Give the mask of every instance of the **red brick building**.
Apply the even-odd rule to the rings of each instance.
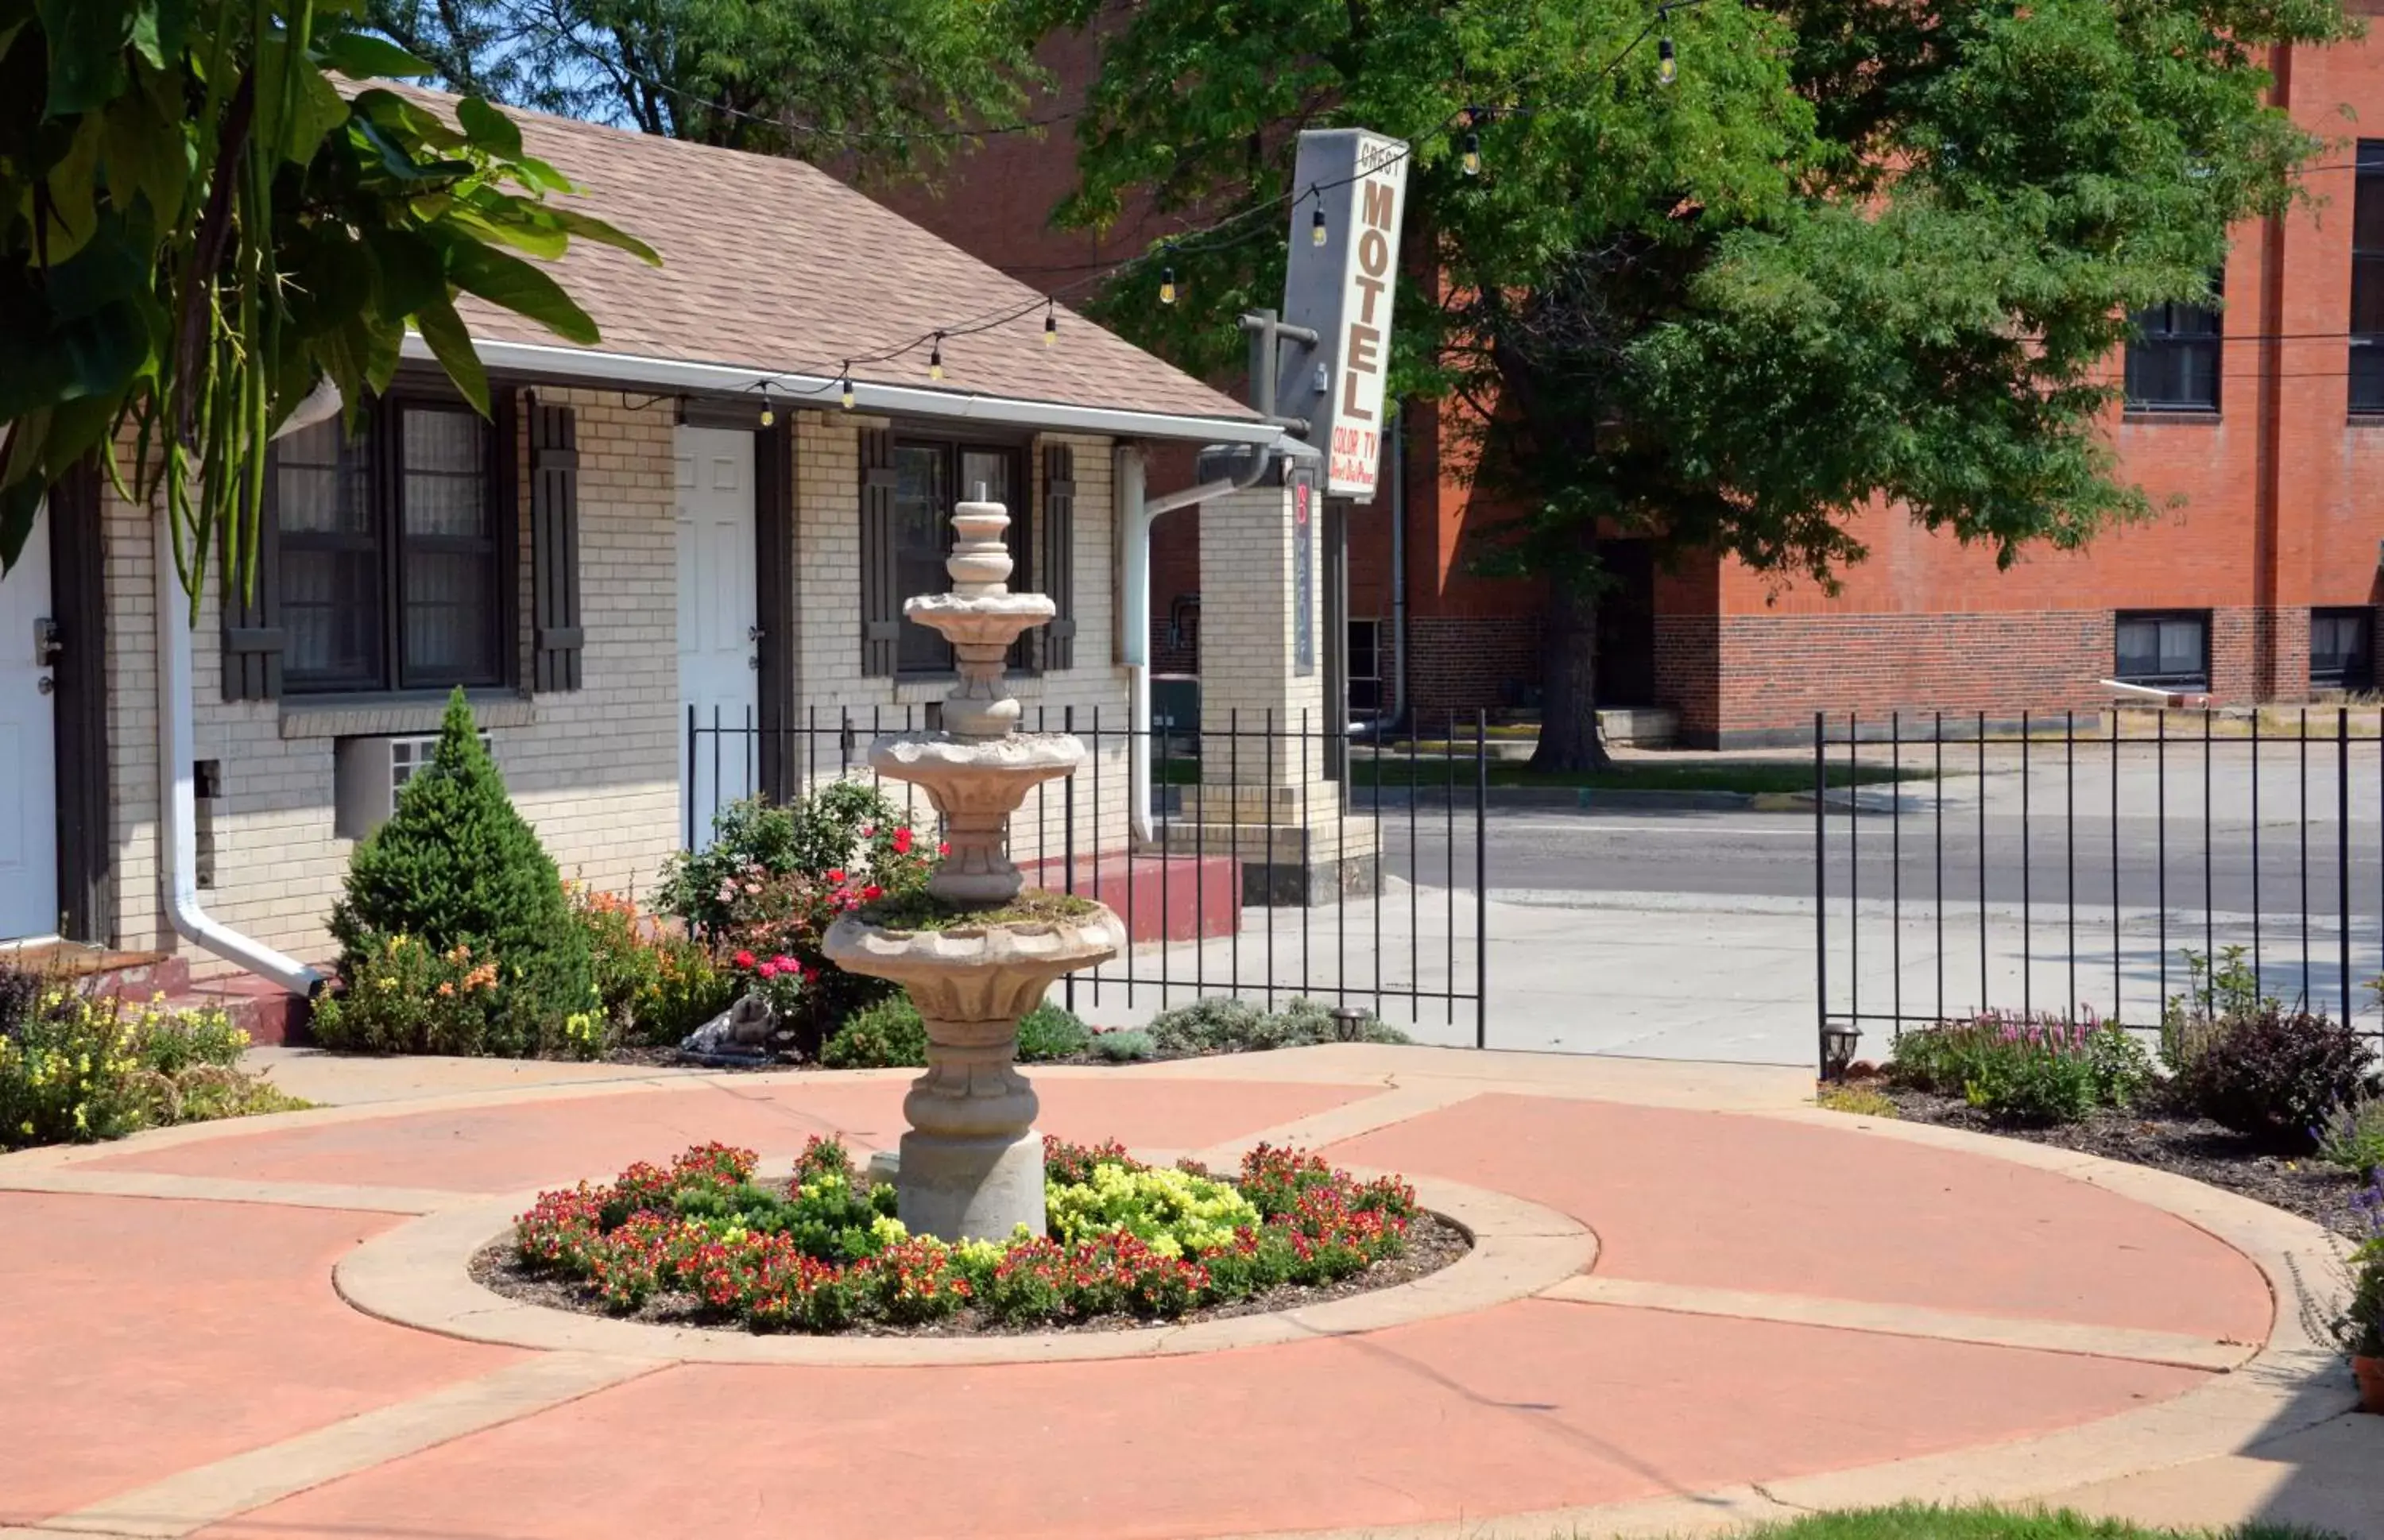
[[[2160,510],[2151,522],[2106,532],[2083,553],[2029,551],[2010,570],[1881,506],[1857,516],[1856,532],[1871,552],[1833,595],[1711,557],[1683,557],[1663,571],[1636,541],[1609,548],[1620,584],[1601,622],[1600,704],[1670,708],[1689,745],[1757,742],[1807,733],[1813,712],[1982,711],[1998,715],[2106,703],[2113,678],[2208,692],[2223,702],[2290,702],[2374,685],[2384,540],[2384,35],[2320,50],[2287,49],[2274,61],[2275,96],[2305,127],[2335,143],[2306,173],[2313,204],[2239,230],[2224,276],[2224,317],[2177,306],[2147,318],[2146,340],[2111,365],[2129,399],[2111,417],[2123,468]],[[1529,707],[1536,702],[1542,594],[1534,583],[1484,578],[1474,570],[1496,513],[1444,459],[1440,422],[1430,406],[1409,412],[1393,495],[1351,514],[1348,559],[1351,699],[1360,713],[1407,705],[1429,722],[1445,712]],[[1051,229],[1045,216],[1073,183],[1060,127],[1049,140],[992,139],[962,159],[943,197],[905,196],[903,211],[995,266],[1053,289],[1147,243],[1147,230],[1114,232],[1104,242]],[[1153,552],[1153,661],[1161,672],[1197,669],[1198,512],[1159,524]],[[1062,37],[1046,53],[1062,86],[1045,114],[1076,106],[1094,61],[1086,41]],[[2384,0],[2347,0],[2352,11],[2384,16]]]

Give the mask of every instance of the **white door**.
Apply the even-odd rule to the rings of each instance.
[[[721,806],[754,792],[759,776],[753,436],[746,431],[681,427],[677,432],[677,630],[682,738],[692,707],[697,729],[681,751],[681,834],[692,829],[697,849],[709,842],[713,816]]]
[[[43,662],[39,629],[51,613],[48,515],[38,514],[19,561],[0,582],[0,940],[50,935],[57,930],[55,735],[51,669]]]

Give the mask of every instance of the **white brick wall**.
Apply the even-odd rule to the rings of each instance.
[[[613,392],[540,387],[540,399],[577,409],[583,616],[587,634],[582,690],[493,702],[486,714],[507,785],[565,872],[614,890],[649,891],[678,839],[677,776],[684,733],[677,671],[673,406]],[[351,844],[332,833],[336,734],[435,727],[437,703],[352,713],[307,703],[223,702],[217,602],[211,584],[194,632],[195,754],[221,763],[223,797],[215,817],[216,886],[203,899],[222,922],[303,959],[325,959],[332,950],[324,925],[343,878]],[[801,413],[794,436],[797,478],[795,668],[798,700],[829,724],[849,709],[865,722],[872,707],[893,716],[942,696],[947,685],[860,676],[858,428],[870,420],[836,413]],[[170,950],[156,871],[157,775],[152,517],[109,496],[106,503],[110,764],[119,945]],[[1072,706],[1081,731],[1121,729],[1103,746],[1097,791],[1089,764],[1076,786],[1076,851],[1120,850],[1125,842],[1126,690],[1112,651],[1112,445],[1103,438],[1062,437],[1075,453],[1075,667],[1014,683],[1031,726],[1039,714],[1055,729]],[[1064,791],[1053,789],[1022,813],[1012,853],[1026,862],[1065,848]],[[521,610],[529,610],[525,508]],[[835,741],[822,740],[820,770],[834,773]],[[225,970],[193,952],[201,975]],[[1029,461],[1040,478],[1039,441]]]
[[[515,800],[565,872],[615,890],[648,890],[677,843],[678,747],[671,404],[631,405],[617,392],[541,390],[543,400],[578,410],[582,602],[588,630],[581,691],[497,703],[488,714],[498,759]],[[212,576],[194,633],[195,756],[221,764],[222,793],[214,822],[216,887],[202,898],[216,919],[303,959],[325,959],[333,949],[324,926],[343,878],[351,843],[333,834],[335,731],[431,730],[438,703],[328,717],[304,701],[230,702],[222,700],[217,595]],[[153,519],[109,495],[105,505],[109,616],[109,729],[119,945],[171,950],[158,884]],[[222,972],[224,966],[193,952],[194,972]]]

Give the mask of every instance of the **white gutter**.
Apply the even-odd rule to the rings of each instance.
[[[198,894],[193,754],[193,667],[189,603],[173,561],[170,516],[162,499],[153,530],[157,636],[160,776],[159,850],[163,902],[174,931],[183,938],[301,997],[312,998],[327,982],[321,974],[210,918],[201,907]]]
[[[1121,445],[1115,457],[1117,570],[1120,593],[1118,655],[1127,673],[1129,699],[1128,813],[1131,839],[1147,844],[1156,839],[1149,741],[1152,730],[1149,644],[1150,630],[1149,551],[1151,524],[1161,515],[1254,486],[1277,455],[1292,459],[1315,454],[1303,441],[1285,436],[1278,428],[1272,444],[1277,454],[1260,455],[1248,478],[1218,478],[1153,499],[1147,497],[1145,459],[1139,447]],[[1147,747],[1130,749],[1137,740]]]
[[[1273,445],[1282,436],[1282,428],[1252,417],[1202,416],[1026,400],[977,393],[890,385],[856,379],[851,381],[855,411],[879,415],[988,422],[1110,436]],[[570,380],[661,390],[676,387],[693,391],[759,397],[766,389],[781,406],[838,407],[842,382],[838,377],[776,373],[763,369],[604,353],[545,344],[476,340],[475,347],[485,366]],[[417,334],[404,337],[404,356],[428,360],[433,356]]]

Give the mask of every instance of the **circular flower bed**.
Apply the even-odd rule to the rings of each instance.
[[[862,1179],[840,1142],[813,1137],[787,1183],[755,1181],[755,1153],[714,1143],[689,1149],[664,1168],[640,1161],[609,1185],[546,1192],[517,1220],[514,1236],[476,1258],[474,1274],[503,1294],[571,1308],[770,1331],[1009,1330],[1107,1324],[1293,1307],[1310,1298],[1395,1284],[1453,1261],[1468,1245],[1462,1230],[1418,1208],[1412,1189],[1395,1176],[1362,1182],[1302,1151],[1261,1146],[1246,1156],[1236,1180],[1223,1182],[1194,1163],[1158,1169],[1132,1159],[1115,1142],[1090,1148],[1045,1139],[1049,1234],[956,1244],[909,1235],[895,1214],[895,1190]]]

